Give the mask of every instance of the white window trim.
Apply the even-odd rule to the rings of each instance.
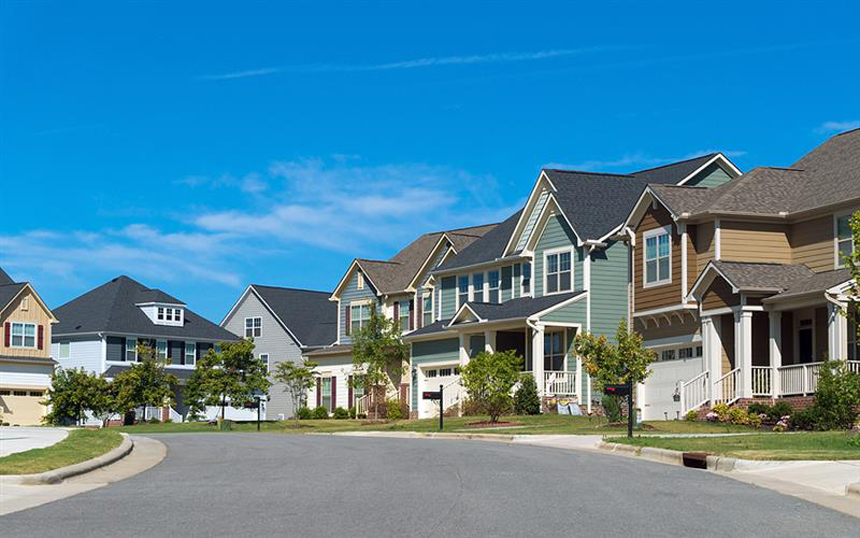
[[[423,327],[428,325],[424,323],[425,316],[429,313],[430,315],[430,324],[432,324],[436,318],[435,317],[435,300],[434,291],[431,287],[430,291],[426,291],[422,293],[421,298],[421,310],[422,308],[421,325]],[[428,313],[425,307],[425,299],[429,299],[430,301],[430,309]]]
[[[572,247],[563,247],[545,250],[543,253],[543,268],[542,272],[543,290],[543,295],[546,296],[572,292],[575,288],[575,249]],[[562,290],[560,289],[552,293],[547,292],[548,273],[547,269],[548,267],[547,260],[549,256],[561,254],[561,253],[569,252],[570,256],[571,288],[568,290]],[[532,274],[532,281],[534,280],[534,276]]]
[[[672,254],[673,242],[671,225],[650,230],[643,232],[642,249],[642,276],[643,288],[652,288],[671,284],[673,276],[672,271]],[[668,264],[669,275],[667,279],[660,280],[650,283],[647,282],[647,240],[652,237],[658,237],[665,234],[668,234],[668,245],[669,249]],[[659,274],[659,239],[657,242],[658,261],[657,266]]]
[[[266,369],[266,373],[269,374],[271,373],[271,369],[270,356],[268,353],[263,353],[259,354],[259,359],[263,361],[265,365]]]
[[[167,360],[169,355],[169,345],[167,340],[158,339],[156,342],[156,358],[161,359]],[[162,357],[160,353],[160,349],[162,342],[164,345],[164,356]]]
[[[845,267],[845,266],[839,252],[839,243],[841,242],[838,235],[838,222],[840,218],[846,217],[850,218],[854,212],[852,211],[843,212],[834,214],[833,219],[833,234],[834,256],[834,269],[839,269]],[[847,240],[851,242],[852,246],[852,251],[857,248],[853,243],[851,235]],[[845,239],[841,240],[845,242]]]
[[[533,296],[534,290],[534,267],[533,258],[520,263],[520,292],[519,297],[529,297]],[[529,265],[530,276],[528,280],[530,284],[528,292],[526,292],[524,284],[525,282],[525,269],[526,265]]]
[[[244,317],[244,327],[243,334],[245,338],[250,338],[247,334],[248,328],[248,320],[252,320],[250,330],[251,328],[251,338],[255,338],[262,337],[262,316],[253,316],[249,317]],[[255,335],[255,331],[257,328],[254,324],[253,320],[260,319],[260,335]]]
[[[352,308],[362,306],[368,306],[368,322],[370,311],[369,306],[371,305],[372,301],[368,299],[361,299],[352,301],[347,305],[350,310],[350,335],[354,334],[353,333],[352,325],[355,320],[358,319],[359,323],[359,331],[363,326],[361,318],[356,318],[352,314]]]
[[[58,355],[60,359],[66,359],[70,358],[71,354],[71,341],[60,341],[58,349]],[[64,344],[66,347],[67,354],[64,357],[63,352],[63,348]]]
[[[38,324],[27,322],[20,322],[12,321],[10,329],[10,347],[17,349],[36,349],[38,346]],[[33,345],[31,346],[26,345],[26,326],[33,326]],[[21,326],[21,345],[14,345],[14,327],[17,325]]]
[[[497,291],[498,300],[497,305],[502,303],[501,293],[502,287],[502,272],[501,268],[497,268],[488,270],[485,275],[485,297],[489,303],[490,301],[490,291],[494,289]],[[497,288],[490,288],[490,273],[496,272],[498,275]]]
[[[568,340],[568,333],[569,327],[554,326],[554,327],[547,327],[544,333],[545,336],[552,333],[559,332],[562,334],[562,349],[564,350],[563,363],[562,372],[568,372],[568,362],[570,351],[566,349]],[[544,344],[544,354],[543,359],[545,368],[545,363],[547,356],[546,347]],[[556,372],[552,370],[546,370],[544,367],[544,371]]]
[[[474,277],[477,275],[481,275],[482,279],[481,286],[481,294],[484,299],[486,299],[486,293],[487,286],[486,273],[482,272],[475,272],[469,274],[469,301],[475,301],[475,296]],[[487,302],[485,301],[479,301],[482,302]]]
[[[127,338],[126,341],[125,347],[123,350],[123,356],[122,361],[127,362],[138,362],[138,353],[137,349],[138,339],[136,338]],[[130,342],[134,342],[133,351],[134,356],[133,360],[129,361],[128,358],[128,346]]]
[[[455,301],[456,307],[455,312],[459,310],[463,303],[460,302],[460,297],[461,293],[460,288],[460,278],[464,276],[467,278],[467,285],[466,302],[471,301],[473,296],[472,293],[472,283],[471,274],[466,275],[457,275],[455,282]]]
[[[196,365],[197,351],[197,342],[191,342],[185,341],[183,353],[184,365]],[[191,354],[192,359],[190,364],[188,357],[189,357],[188,348],[189,345],[191,345],[193,350]]]

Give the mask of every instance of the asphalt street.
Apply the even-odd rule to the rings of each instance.
[[[122,481],[52,503],[0,517],[0,533],[4,536],[111,536],[591,536],[804,536],[860,536],[860,520],[811,503],[706,472],[607,455],[549,448],[476,441],[366,438],[264,434],[180,434],[153,436],[168,445],[167,458],[152,469]]]

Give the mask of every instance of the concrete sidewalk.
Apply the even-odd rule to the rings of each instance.
[[[37,448],[44,448],[52,445],[65,439],[69,434],[68,430],[64,428],[42,427],[20,427],[0,426],[0,457]]]

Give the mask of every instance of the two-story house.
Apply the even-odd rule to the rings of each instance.
[[[597,394],[592,394],[590,378],[583,374],[581,361],[571,353],[574,336],[583,331],[613,337],[620,322],[628,318],[628,293],[629,251],[625,242],[614,239],[629,211],[649,182],[676,185],[718,185],[740,174],[736,167],[721,154],[713,154],[624,175],[549,169],[542,170],[523,208],[456,256],[443,262],[429,276],[435,291],[434,322],[409,333],[404,339],[411,344],[413,410],[420,418],[432,415],[438,408],[431,402],[421,402],[416,395],[443,387],[443,408],[457,407],[461,397],[459,368],[478,352],[512,350],[524,358],[522,369],[533,374],[546,407],[559,398],[578,403],[589,413]]]
[[[353,375],[352,335],[363,327],[370,317],[371,305],[390,319],[397,320],[404,335],[427,323],[432,323],[437,307],[433,304],[434,284],[427,279],[431,270],[460,252],[495,228],[493,224],[423,234],[389,260],[354,259],[329,299],[336,307],[336,339],[332,345],[303,354],[305,359],[316,363],[319,376],[316,387],[309,391],[309,405],[324,406],[332,412],[339,406],[345,409],[356,407],[362,412],[363,390],[349,381]],[[402,374],[391,382],[397,394],[390,394],[389,398],[396,396],[405,401],[409,399],[410,371],[406,364]]]
[[[191,311],[184,302],[158,289],[149,288],[123,274],[55,309],[59,321],[51,335],[52,353],[60,368],[79,368],[112,378],[135,362],[142,361],[137,352],[137,342],[147,342],[167,364],[166,370],[178,378],[179,386],[175,386],[176,408],[145,410],[146,418],[170,419],[176,421],[184,420],[188,409],[182,400],[182,387],[191,375],[197,361],[219,342],[239,340],[238,336]]]
[[[645,419],[674,418],[701,406],[759,398],[789,398],[800,405],[814,392],[818,366],[824,358],[858,360],[856,333],[839,311],[846,307],[849,275],[841,256],[854,250],[847,218],[860,207],[860,129],[832,137],[789,168],[758,167],[723,185],[711,188],[649,184],[630,214],[625,226],[633,254],[631,277],[634,328],[643,334],[647,345],[657,352],[659,361],[639,394]],[[860,370],[860,363],[851,362],[853,368]]]
[[[50,385],[55,363],[51,357],[50,342],[53,324],[57,323],[57,319],[28,282],[15,282],[0,267],[0,326],[4,327],[0,345],[0,422],[15,425],[38,425],[46,413],[46,409],[42,402]]]
[[[272,385],[269,391],[269,397],[262,419],[279,420],[294,417],[292,398],[284,392],[285,387],[272,376],[276,365],[281,362],[302,363],[302,354],[333,344],[337,337],[337,305],[329,300],[330,292],[323,292],[252,284],[248,286],[219,325],[233,333],[254,340],[254,351],[267,365]]]

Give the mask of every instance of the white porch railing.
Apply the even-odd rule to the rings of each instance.
[[[730,404],[738,400],[740,396],[739,392],[740,368],[735,368],[720,378],[714,385],[714,391],[713,398],[714,404],[724,403]]]
[[[366,394],[356,399],[355,402],[356,417],[363,415],[366,417],[368,416],[368,410],[370,403],[370,394]]]
[[[767,396],[769,397],[773,395],[772,375],[773,371],[771,367],[767,366],[752,366],[752,392],[753,396]]]
[[[822,362],[816,362],[814,363],[809,363],[785,366],[779,368],[780,386],[780,395],[784,396],[791,395],[804,395],[814,393],[817,385],[819,370]]]
[[[705,371],[688,381],[682,384],[680,392],[681,396],[682,415],[690,411],[695,410],[704,405],[710,400],[710,377],[708,371]]]
[[[577,393],[576,372],[570,371],[546,371],[544,374],[544,393],[548,396],[575,396]]]
[[[848,369],[852,372],[856,374],[860,374],[860,360],[855,360],[857,361],[847,361],[848,365]]]
[[[442,408],[446,411],[456,407],[459,415],[459,408],[462,398],[464,392],[460,377],[458,375],[458,378],[442,388]]]
[[[175,408],[170,407],[169,410],[169,418],[172,422],[176,423],[180,423],[184,421],[183,416],[174,409]]]

